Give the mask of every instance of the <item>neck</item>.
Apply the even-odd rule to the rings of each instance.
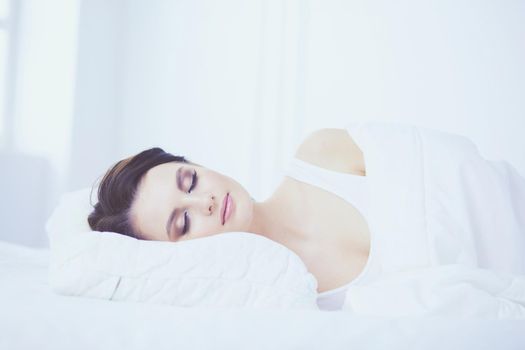
[[[285,191],[279,191],[279,187],[272,196],[262,202],[255,202],[254,205],[253,217],[249,232],[258,234],[289,247],[298,245],[309,239],[305,235],[301,233],[300,226],[302,211],[298,204],[300,201],[294,200],[290,193]]]

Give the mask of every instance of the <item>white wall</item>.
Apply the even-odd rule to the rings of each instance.
[[[125,8],[120,0],[90,0],[81,2],[79,20],[77,62],[77,75],[75,88],[72,132],[70,148],[71,154],[68,165],[69,176],[66,186],[69,191],[91,186],[118,157],[120,126],[117,122],[119,115],[120,101],[119,68],[122,58],[122,48],[121,23],[120,19]]]
[[[105,171],[112,162],[150,147],[159,146],[236,178],[258,199],[267,196],[280,179],[280,171],[300,140],[301,132],[300,116],[293,110],[298,102],[296,94],[299,38],[302,23],[298,19],[305,8],[300,1],[281,2],[277,1],[176,1],[95,1],[83,1],[81,6],[78,71],[70,189],[88,186]],[[89,141],[94,135],[98,135],[96,145]]]
[[[269,195],[280,178],[283,168],[299,142],[308,132],[321,127],[339,127],[350,121],[373,120],[399,121],[459,133],[472,138],[486,157],[507,159],[525,174],[525,149],[521,133],[525,128],[525,45],[525,1],[406,1],[398,2],[334,1],[180,1],[158,0],[149,2],[127,1],[121,14],[123,42],[118,57],[119,142],[117,153],[120,158],[156,144],[235,177],[259,199]]]
[[[185,1],[179,0],[77,0],[64,7],[59,0],[20,0],[31,7],[21,15],[27,21],[24,28],[33,28],[20,37],[25,52],[20,59],[16,100],[15,143],[21,151],[44,158],[53,166],[47,170],[57,182],[55,193],[46,196],[55,204],[57,192],[90,186],[115,161],[149,147],[159,146],[236,178],[260,201],[269,195],[281,178],[286,163],[303,137],[315,128],[344,126],[348,122],[371,120],[409,123],[459,133],[471,138],[488,159],[506,159],[525,175],[525,92],[525,2],[516,0],[488,1],[459,0],[425,1],[262,0]],[[20,212],[15,217],[29,219]]]
[[[305,89],[306,129],[313,129],[328,124],[336,125],[347,120],[376,120],[399,121],[456,132],[472,138],[486,157],[507,159],[525,175],[525,146],[522,134],[525,129],[525,1],[508,0],[500,1],[449,0],[435,1],[406,0],[402,1],[309,1],[308,47],[305,57],[307,67]]]
[[[253,150],[254,116],[257,101],[259,67],[261,18],[261,3],[257,1],[230,0],[218,2],[211,1],[153,1],[146,4],[142,1],[128,1],[125,20],[126,34],[121,59],[120,99],[121,103],[119,126],[120,136],[119,153],[123,155],[132,154],[153,146],[160,146],[176,154],[184,155],[189,159],[237,177],[239,181],[248,182],[253,165],[250,159]]]

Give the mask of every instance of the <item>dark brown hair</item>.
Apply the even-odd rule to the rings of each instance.
[[[130,210],[139,184],[144,174],[152,168],[158,165],[170,162],[192,163],[181,156],[176,156],[166,152],[162,149],[157,147],[143,151],[136,155],[119,161],[110,168],[103,177],[98,188],[98,202],[93,206],[94,210],[88,215],[88,222],[92,230],[97,231],[106,231],[119,233],[136,238],[139,236],[134,230],[131,224],[130,215]]]

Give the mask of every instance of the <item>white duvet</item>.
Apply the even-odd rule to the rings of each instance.
[[[491,349],[506,350],[521,350],[525,348],[525,321],[465,320],[444,318],[404,318],[395,319],[358,316],[347,312],[322,312],[315,310],[217,309],[189,308],[141,303],[118,303],[94,298],[65,297],[51,292],[47,281],[48,251],[0,242],[0,350],[28,349],[49,350],[113,350],[117,349],[136,350],[248,349],[252,350],[281,349],[346,349],[375,350],[380,349],[399,350],[414,349],[437,350]]]
[[[363,151],[371,192],[369,226],[374,239],[376,258],[380,259],[383,275],[366,285],[354,285],[348,289],[344,309],[355,314],[392,317],[416,315],[443,316],[466,318],[525,318],[525,180],[507,163],[484,160],[472,142],[461,136],[400,124],[365,123],[358,125],[352,123],[353,137]],[[140,241],[113,233],[90,232],[85,218],[90,209],[87,191],[81,191],[65,196],[47,224],[51,246],[50,284],[55,291],[62,294],[197,307],[201,306],[316,309],[316,281],[296,254],[282,245],[259,236],[247,233],[229,233],[178,243]]]
[[[485,160],[471,141],[463,136],[407,125],[369,122],[353,126],[354,138],[363,151],[371,194],[371,211],[369,226],[374,238],[376,257],[381,260],[383,275],[373,283],[351,286],[347,291],[344,308],[360,314],[389,316],[412,315],[447,316],[487,318],[525,318],[525,179],[507,162]]]

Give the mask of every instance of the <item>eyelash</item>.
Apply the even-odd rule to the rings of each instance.
[[[182,234],[183,235],[187,233],[187,229],[188,225],[187,226],[188,221],[187,216],[187,211],[185,211],[184,214],[184,225],[183,229]]]
[[[195,169],[194,172],[192,176],[192,183],[189,190],[188,189],[188,193],[192,193],[191,192],[195,187],[197,180],[197,174]]]
[[[184,225],[182,233],[183,235],[187,233],[188,227],[188,220],[189,222],[187,211],[185,211],[184,214]],[[188,193],[192,193],[190,192],[195,188],[197,181],[197,174],[195,170],[194,171],[192,178],[192,183],[189,190],[188,189]]]

